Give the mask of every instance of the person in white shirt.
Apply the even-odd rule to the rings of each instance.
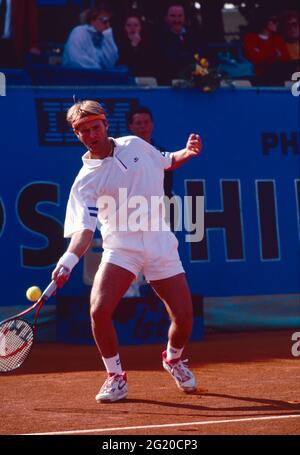
[[[72,30],[64,47],[63,60],[63,67],[102,70],[109,69],[114,67],[118,59],[118,49],[113,36],[112,30],[110,26],[110,14],[102,9],[96,8],[90,11],[86,17],[87,24],[77,26]]]
[[[173,153],[161,153],[150,144],[135,136],[128,136],[115,139],[107,136],[108,124],[104,109],[98,102],[86,100],[75,103],[67,112],[67,119],[78,139],[89,149],[83,156],[83,165],[72,186],[67,206],[64,235],[72,238],[68,248],[59,261],[51,276],[59,287],[63,286],[69,277],[73,268],[90,246],[98,219],[100,223],[104,249],[100,266],[95,276],[91,292],[90,309],[93,335],[108,374],[107,378],[96,397],[96,402],[111,402],[124,399],[128,392],[126,373],[122,368],[118,352],[118,344],[116,332],[113,326],[112,315],[120,300],[140,271],[165,304],[171,320],[167,349],[162,354],[163,367],[170,373],[181,390],[187,393],[196,391],[196,379],[181,357],[184,348],[191,334],[193,314],[192,301],[184,271],[178,253],[178,241],[166,223],[160,210],[151,207],[152,197],[164,197],[163,181],[164,169],[176,169],[188,160],[200,153],[202,146],[199,135],[191,134],[184,149]]]

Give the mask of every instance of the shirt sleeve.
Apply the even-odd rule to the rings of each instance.
[[[172,163],[172,155],[174,154],[166,151],[160,151],[157,149],[152,145],[148,144],[150,151],[152,157],[156,164],[160,167],[164,169],[171,167]]]
[[[76,232],[87,229],[94,232],[96,228],[97,224],[98,209],[97,204],[97,197],[93,185],[89,185],[83,181],[79,180],[74,182],[70,194],[67,206],[64,228],[64,237],[69,238]]]

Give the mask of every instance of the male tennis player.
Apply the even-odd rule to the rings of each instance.
[[[128,136],[115,139],[107,136],[108,124],[104,110],[98,102],[86,100],[75,103],[68,111],[67,118],[77,137],[88,149],[83,156],[83,165],[72,186],[67,206],[64,236],[72,238],[68,248],[59,261],[52,275],[60,288],[67,281],[73,268],[88,248],[92,240],[98,218],[100,222],[104,250],[101,263],[95,277],[91,292],[90,309],[93,336],[103,360],[108,376],[96,397],[96,402],[113,402],[126,398],[128,390],[126,373],[122,368],[118,352],[118,341],[112,321],[112,315],[121,298],[139,272],[143,273],[165,305],[171,320],[166,351],[162,353],[163,366],[171,375],[180,389],[187,393],[195,391],[196,381],[186,362],[181,360],[182,352],[191,334],[193,313],[191,297],[183,268],[177,251],[178,241],[164,221],[161,211],[157,210],[150,214],[151,196],[164,196],[163,183],[164,169],[174,169],[200,153],[202,147],[200,137],[195,134],[189,136],[185,149],[172,153],[162,154],[150,144],[135,136]],[[141,201],[138,215],[142,223],[137,226],[135,214],[137,201]],[[161,230],[150,229],[154,221],[160,223]],[[59,272],[63,266],[70,273],[58,277]]]

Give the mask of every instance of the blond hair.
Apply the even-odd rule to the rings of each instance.
[[[76,102],[73,106],[70,107],[67,113],[67,117],[66,117],[69,124],[72,125],[77,122],[81,119],[87,116],[91,115],[95,115],[104,114],[105,116],[105,111],[103,107],[97,101],[89,100],[83,100],[85,101],[80,101]]]

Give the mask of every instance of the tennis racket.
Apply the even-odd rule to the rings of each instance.
[[[13,371],[20,367],[30,354],[35,338],[37,326],[37,322],[41,308],[46,301],[53,295],[57,288],[56,282],[53,279],[43,292],[41,296],[32,306],[21,312],[0,322],[0,373]],[[35,311],[33,322],[32,324],[21,317],[32,312]],[[58,275],[67,273],[63,267]]]

